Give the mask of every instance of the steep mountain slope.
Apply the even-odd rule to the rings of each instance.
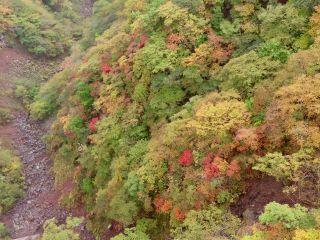
[[[320,125],[319,118],[320,50],[319,43],[320,9],[316,1],[198,0],[99,0],[94,3],[92,16],[79,42],[73,47],[71,56],[64,61],[62,70],[41,87],[30,105],[31,116],[36,119],[57,116],[45,141],[54,161],[55,187],[65,192],[59,202],[66,207],[71,208],[86,205],[88,225],[97,238],[108,239],[115,231],[123,232],[112,239],[246,239],[319,239],[319,158]]]

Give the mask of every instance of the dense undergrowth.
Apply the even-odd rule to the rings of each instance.
[[[84,202],[88,213],[89,227],[97,237],[102,237],[110,225],[119,225],[126,230],[114,240],[133,239],[237,239],[254,240],[265,239],[312,240],[319,239],[320,229],[319,215],[320,175],[319,145],[320,141],[320,91],[320,48],[319,43],[320,7],[313,1],[204,0],[117,0],[109,1],[97,0],[94,5],[94,14],[80,41],[74,48],[71,57],[65,60],[64,69],[48,81],[37,93],[31,106],[31,115],[38,120],[57,114],[57,118],[47,138],[48,148],[54,159],[54,170],[57,188],[63,189],[64,183],[71,180],[75,187],[61,198],[61,204],[72,208]],[[258,178],[264,174],[271,176],[284,184],[284,191],[298,195],[298,202],[311,208],[307,209],[299,205],[292,207],[275,203],[268,204],[252,231],[240,233],[245,224],[230,212],[230,207],[243,192],[245,183],[249,178]],[[53,56],[49,49],[44,54]],[[53,52],[61,53],[58,46]]]
[[[0,216],[4,213],[14,204],[15,200],[23,195],[23,184],[22,165],[19,158],[10,150],[4,146],[0,145]]]
[[[79,7],[81,2],[80,0],[63,1],[17,0],[0,0],[0,34],[5,34],[9,41],[13,42],[14,39],[18,39],[21,44],[31,53],[39,56],[56,57],[66,52],[76,40],[80,38],[82,30],[78,23],[84,19],[81,15]]]
[[[6,142],[1,142],[0,138],[0,217],[8,211],[14,204],[18,198],[22,197],[24,193],[23,188],[24,179],[22,169],[22,164],[20,159],[17,155],[12,149],[12,146]],[[8,233],[6,228],[4,224],[0,223],[0,239],[5,239],[3,240],[9,239],[7,235]]]

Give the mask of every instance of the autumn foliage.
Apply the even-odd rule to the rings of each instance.
[[[68,168],[72,172],[81,167],[74,180],[76,186],[73,195],[64,196],[66,201],[83,202],[89,211],[89,225],[100,239],[110,223],[119,222],[125,227],[130,227],[119,239],[127,235],[135,239],[176,239],[240,239],[235,230],[240,228],[239,219],[230,213],[230,205],[237,205],[239,198],[246,194],[248,180],[262,179],[267,176],[282,182],[288,192],[298,191],[293,199],[298,202],[308,194],[318,199],[320,133],[319,100],[320,47],[314,38],[318,38],[319,6],[314,10],[312,1],[305,1],[303,6],[297,5],[297,1],[212,1],[182,0],[162,1],[127,0],[107,1],[99,0],[94,3],[93,20],[84,37],[80,52],[75,52],[72,59],[81,58],[69,64],[49,82],[42,87],[31,107],[34,116],[40,118],[57,113],[57,118],[48,137],[49,148],[55,162],[55,171],[57,178],[61,178],[61,172]],[[313,200],[311,205],[317,208],[319,204]]]
[[[172,203],[168,200],[164,199],[160,197],[156,197],[158,198],[155,198],[154,203],[156,210],[159,213],[167,213],[171,210],[172,206]]]
[[[93,118],[90,120],[89,126],[89,129],[93,132],[94,132],[98,129],[96,129],[96,125],[99,120],[99,118],[97,117]]]
[[[104,64],[103,66],[102,64],[101,71],[106,74],[107,74],[111,72],[112,71],[112,67],[108,64]]]
[[[189,166],[191,165],[193,161],[193,158],[192,151],[187,149],[183,151],[179,158],[179,163],[183,166]]]

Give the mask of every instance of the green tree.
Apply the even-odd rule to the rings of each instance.
[[[221,209],[214,205],[209,205],[207,209],[197,211],[193,210],[188,213],[186,219],[171,232],[176,240],[182,239],[187,240],[216,238],[223,237],[227,237],[228,239],[232,239],[236,236],[236,232],[240,224],[240,220],[229,212],[227,210]]]
[[[43,229],[44,227],[44,232],[41,238],[41,240],[80,240],[80,235],[73,230],[82,223],[83,219],[76,218],[72,218],[68,217],[66,221],[66,224],[58,225],[57,226],[57,221],[54,219],[47,220],[44,224]]]
[[[284,44],[290,47],[297,38],[306,31],[306,18],[299,13],[299,9],[294,7],[292,4],[287,4],[283,5],[279,4],[275,6],[269,5],[266,10],[262,10],[258,17],[261,22],[260,29],[261,33],[260,34],[263,39],[267,41],[270,40],[275,40]]]
[[[272,81],[276,75],[276,72],[280,69],[281,65],[280,61],[272,60],[269,56],[264,57],[260,57],[256,52],[252,51],[239,57],[233,59],[228,62],[223,68],[218,77],[218,80],[221,84],[222,89],[227,89],[234,88],[245,98],[252,96],[255,88],[259,83],[266,81]]]
[[[0,216],[12,207],[12,206],[19,197],[23,196],[23,183],[24,179],[22,173],[22,165],[19,157],[18,157],[11,151],[0,146]]]
[[[265,206],[264,212],[259,216],[259,221],[264,224],[282,223],[288,228],[301,228],[306,229],[314,227],[316,223],[315,218],[308,210],[308,209],[298,204],[293,207],[290,207],[286,204],[281,204],[273,202]]]

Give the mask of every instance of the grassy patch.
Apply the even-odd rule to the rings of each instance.
[[[0,108],[0,126],[3,125],[4,125],[10,122],[11,118],[12,117],[10,112],[9,110],[4,108]]]

